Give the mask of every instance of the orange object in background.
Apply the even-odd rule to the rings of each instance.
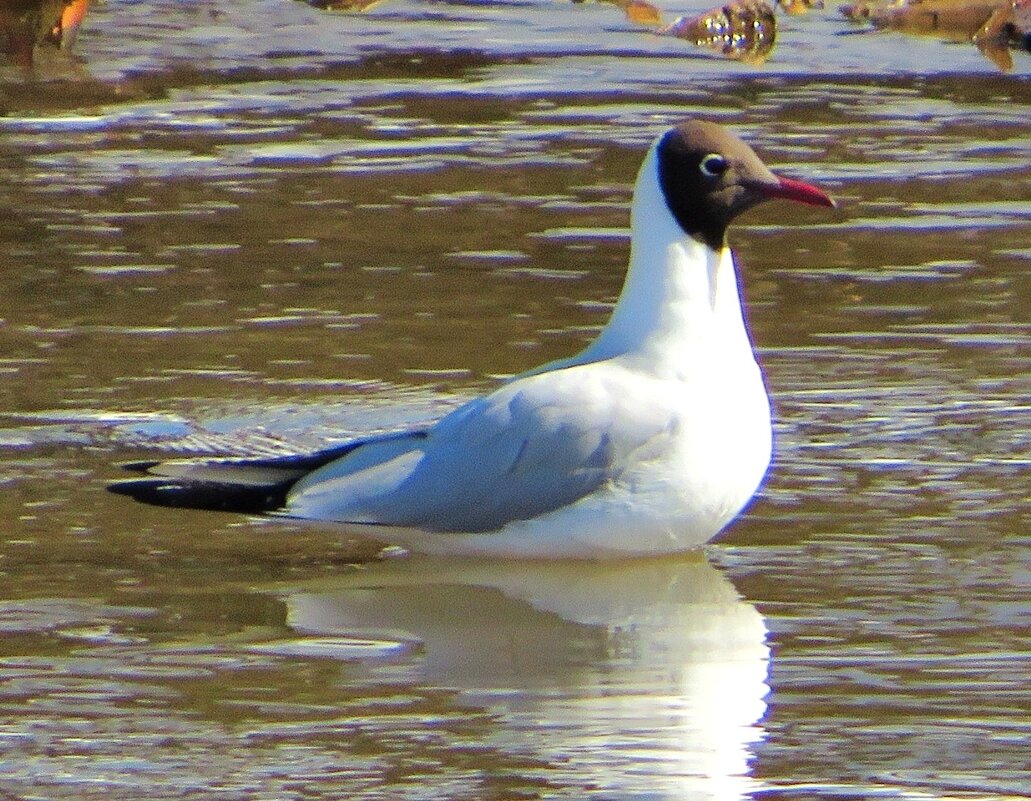
[[[4,0],[0,5],[0,59],[24,67],[32,67],[34,58],[34,50],[38,47],[59,47],[65,51],[74,44],[76,36],[89,7],[89,0]]]
[[[80,26],[89,8],[90,0],[73,0],[63,10],[60,18],[58,35],[61,48],[67,50],[73,45]]]

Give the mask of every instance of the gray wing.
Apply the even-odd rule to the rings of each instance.
[[[571,369],[519,380],[452,413],[429,431],[424,440],[373,443],[303,479],[288,498],[287,512],[320,519],[411,527],[443,532],[483,532],[495,530],[512,521],[531,518],[575,502],[619,477],[630,464],[659,455],[669,444],[676,428],[676,417],[611,375],[599,375],[596,366],[590,375]]]

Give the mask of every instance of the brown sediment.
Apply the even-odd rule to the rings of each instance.
[[[776,20],[773,6],[764,0],[740,0],[721,7],[715,8],[695,17],[681,17],[658,33],[685,39],[695,44],[721,53],[729,58],[752,64],[760,64],[766,61],[772,52],[776,37]]]
[[[855,3],[842,6],[841,11],[847,17],[855,21],[868,21],[877,28],[888,29],[911,35],[933,36],[948,41],[973,42],[984,55],[1003,71],[1012,70],[1013,63],[1009,48],[1031,49],[1031,3],[1027,0],[912,0],[900,3],[883,3],[876,0],[861,0]]]
[[[1009,47],[1031,51],[1031,0],[1013,0],[1015,1],[995,11],[973,37],[975,43],[981,51],[1002,69],[1007,70],[1012,69],[1012,57],[1009,52]]]
[[[913,34],[928,34],[965,40],[970,39],[998,9],[1008,4],[1008,0],[915,0],[902,4],[884,4],[863,0],[854,4],[843,6],[842,13],[852,20],[868,20],[876,27],[887,28]]]

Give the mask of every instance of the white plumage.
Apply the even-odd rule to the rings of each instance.
[[[631,255],[625,285],[607,327],[585,351],[517,376],[492,393],[467,403],[427,429],[372,438],[305,457],[243,461],[183,461],[141,465],[155,477],[112,485],[112,489],[154,503],[262,512],[344,526],[421,552],[570,557],[667,553],[694,548],[708,541],[736,516],[759,487],[771,455],[770,404],[743,317],[734,260],[726,242],[726,227],[736,215],[767,198],[782,197],[814,205],[834,205],[828,196],[810,185],[773,175],[746,144],[712,123],[687,122],[662,135],[649,149],[636,180],[631,213]]]
[[[770,411],[765,387],[744,325],[733,258],[727,247],[717,252],[684,233],[667,208],[657,180],[656,148],[653,144],[640,170],[633,195],[631,260],[625,286],[611,320],[595,342],[578,355],[516,377],[493,393],[462,406],[419,437],[370,443],[303,478],[290,493],[283,513],[301,518],[417,529],[372,533],[421,551],[564,556],[669,552],[701,546],[733,519],[754,493],[768,465],[771,449]]]

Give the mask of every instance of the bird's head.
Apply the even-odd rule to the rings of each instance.
[[[725,245],[727,228],[732,220],[742,212],[768,199],[782,198],[818,206],[834,207],[835,203],[825,192],[808,183],[775,175],[762,161],[750,146],[726,129],[714,123],[691,120],[677,125],[661,137],[657,145],[658,180],[668,208],[682,229],[717,250]]]

